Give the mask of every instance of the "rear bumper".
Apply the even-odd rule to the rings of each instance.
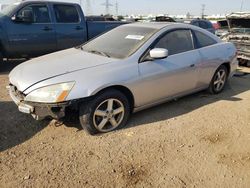
[[[9,94],[12,99],[17,106],[18,106],[18,110],[23,113],[29,114],[31,115],[37,120],[46,119],[44,118],[50,117],[54,119],[60,119],[64,117],[65,115],[66,108],[72,105],[73,101],[69,101],[61,103],[45,104],[47,103],[37,103],[24,101],[24,99],[16,93],[14,87],[9,87]]]

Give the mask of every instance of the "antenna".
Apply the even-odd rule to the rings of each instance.
[[[106,14],[109,14],[110,10],[109,8],[112,6],[113,6],[113,5],[109,3],[109,0],[105,0],[107,1],[101,5],[105,6],[105,10]]]

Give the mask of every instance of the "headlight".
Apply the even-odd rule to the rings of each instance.
[[[75,83],[76,82],[67,82],[69,83],[64,83],[53,85],[48,86],[35,90],[30,93],[25,97],[25,101],[35,102],[48,103],[62,102],[65,101],[66,98],[73,87]]]

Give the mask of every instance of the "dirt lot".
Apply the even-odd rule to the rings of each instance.
[[[19,113],[16,106],[12,103],[4,87],[8,84],[7,74],[16,65],[11,63],[1,66],[0,75],[0,187],[165,187],[250,187],[250,79],[250,75],[233,78],[224,93],[216,96],[209,95],[203,92],[138,113],[132,116],[127,128],[107,134],[91,137],[81,130],[77,121],[56,128],[53,123],[47,121],[37,122],[27,115]]]

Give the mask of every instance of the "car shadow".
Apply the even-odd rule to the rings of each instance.
[[[19,112],[18,111],[17,107],[13,102],[7,101],[0,101],[0,152],[1,152],[18,145],[26,141],[31,138],[36,134],[46,127],[49,123],[48,121],[36,121],[30,116],[28,116]]]

